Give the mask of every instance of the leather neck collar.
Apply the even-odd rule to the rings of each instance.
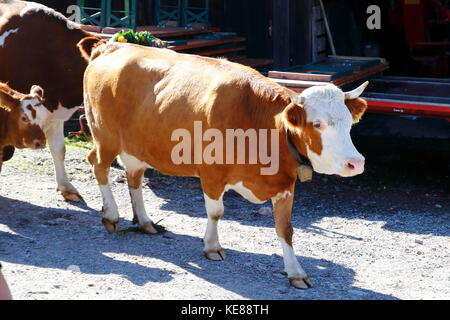
[[[289,149],[292,155],[297,162],[301,165],[306,165],[311,166],[311,164],[310,160],[306,157],[300,154],[296,148],[293,142],[289,131],[288,128],[285,127],[285,131],[287,143]]]

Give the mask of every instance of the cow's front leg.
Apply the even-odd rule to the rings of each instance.
[[[218,223],[219,219],[223,216],[224,211],[223,200],[223,194],[216,200],[211,199],[206,193],[204,193],[205,205],[208,217],[207,226],[204,238],[204,254],[208,259],[217,261],[224,260],[226,256],[224,251],[221,246],[219,242],[218,235]]]
[[[285,271],[292,286],[302,289],[306,289],[313,286],[307,275],[300,265],[294,252],[292,245],[293,229],[291,221],[294,192],[294,186],[291,190],[281,193],[272,199],[276,229],[276,232],[282,245]]]
[[[61,194],[65,200],[79,202],[82,198],[78,192],[75,188],[70,182],[67,176],[64,163],[66,150],[65,145],[63,127],[64,129],[64,122],[60,120],[53,120],[44,130],[47,139],[54,163],[55,172],[57,184],[57,189]]]

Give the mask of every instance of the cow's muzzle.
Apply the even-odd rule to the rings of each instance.
[[[348,160],[344,162],[344,166],[342,170],[342,176],[352,176],[360,174],[364,172],[365,160],[364,158],[354,158]]]
[[[25,145],[26,147],[37,150],[38,149],[42,149],[46,147],[46,140],[44,139],[36,139],[31,143],[29,143]]]

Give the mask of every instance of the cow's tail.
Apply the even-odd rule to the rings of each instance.
[[[99,54],[96,54],[94,49],[107,42],[105,41],[107,40],[102,40],[98,37],[94,36],[89,36],[84,38],[77,44],[77,45],[83,58],[88,62],[89,62],[95,59],[98,55]]]

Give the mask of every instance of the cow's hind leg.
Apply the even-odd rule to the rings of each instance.
[[[276,232],[282,245],[285,271],[292,286],[302,289],[306,289],[313,286],[307,275],[300,265],[294,252],[292,245],[293,228],[291,220],[294,192],[293,186],[289,192],[282,193],[282,195],[272,198],[276,228]]]
[[[95,145],[88,156],[88,161],[93,167],[93,171],[97,179],[102,196],[103,204],[103,211],[102,222],[108,232],[113,233],[118,231],[119,227],[119,216],[118,207],[116,203],[109,184],[109,175],[110,167],[117,154],[114,152],[104,150]]]
[[[45,134],[47,139],[54,163],[56,179],[57,183],[57,189],[61,194],[65,200],[78,202],[82,199],[80,195],[73,185],[69,181],[65,168],[64,164],[66,148],[65,147],[64,135],[63,131],[64,123],[62,120],[53,120],[48,127],[45,128]]]
[[[205,205],[208,217],[207,226],[204,238],[204,254],[208,259],[218,261],[225,259],[226,255],[219,242],[218,235],[218,223],[219,219],[223,216],[224,211],[223,200],[223,195],[220,195],[217,200],[212,199],[204,192]]]
[[[126,170],[129,190],[130,195],[132,204],[133,214],[133,222],[138,224],[141,231],[148,234],[156,234],[157,230],[155,229],[153,221],[149,218],[146,212],[143,199],[142,188],[142,178],[147,166],[145,164],[134,157],[124,153],[120,153],[120,159]]]

